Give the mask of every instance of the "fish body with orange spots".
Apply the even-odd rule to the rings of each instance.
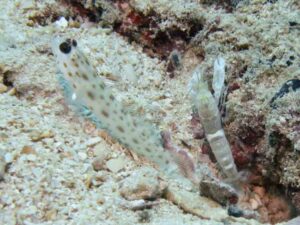
[[[62,83],[66,84],[65,86],[69,88],[69,95],[72,95],[72,99],[79,103],[82,108],[90,111],[92,115],[92,120],[97,122],[96,124],[107,131],[114,138],[126,147],[130,149],[139,155],[148,159],[157,164],[162,171],[167,174],[178,170],[178,167],[174,161],[171,153],[167,149],[163,148],[162,141],[159,131],[151,124],[149,124],[141,118],[126,110],[122,104],[115,98],[111,88],[106,85],[103,79],[96,72],[96,70],[89,61],[79,49],[75,40],[69,39],[62,41],[58,38],[53,41],[52,46],[54,54],[56,55],[59,68],[63,75],[61,78]]]

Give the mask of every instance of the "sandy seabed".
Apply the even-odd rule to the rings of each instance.
[[[201,141],[195,139],[191,128],[192,110],[187,87],[193,68],[200,63],[211,74],[213,61],[220,53],[226,60],[228,81],[234,90],[228,96],[228,121],[225,130],[231,137],[243,132],[242,127],[247,127],[243,141],[248,145],[249,137],[261,155],[264,162],[275,154],[267,145],[266,136],[276,127],[295,147],[295,151],[286,155],[284,165],[290,165],[286,170],[281,163],[274,169],[282,178],[273,182],[286,188],[292,186],[299,189],[300,183],[299,168],[291,167],[300,163],[298,153],[299,149],[299,132],[290,133],[291,126],[285,126],[286,130],[282,129],[286,114],[284,110],[266,114],[263,108],[286,80],[299,78],[299,39],[300,7],[298,1],[254,1],[250,4],[245,1],[229,12],[221,5],[215,5],[209,1],[164,1],[130,1],[131,7],[146,16],[152,11],[163,20],[158,28],[167,30],[175,25],[184,30],[189,28],[189,17],[201,24],[201,30],[182,42],[180,36],[165,51],[174,54],[170,49],[178,47],[180,56],[180,65],[174,69],[165,55],[148,43],[143,42],[144,35],[131,43],[124,30],[134,27],[135,20],[125,28],[126,22],[118,30],[111,27],[114,21],[128,20],[116,13],[101,1],[97,1],[106,11],[97,23],[88,22],[81,10],[59,1],[3,0],[0,6],[0,175],[3,179],[0,183],[0,224],[7,224],[171,224],[261,224],[255,220],[228,216],[226,208],[211,200],[201,196],[189,186],[161,178],[154,165],[136,156],[91,123],[78,115],[68,107],[57,80],[57,64],[51,49],[51,42],[54,36],[70,37],[76,39],[80,47],[101,75],[105,77],[113,88],[116,98],[134,109],[162,130],[172,130],[174,143],[188,150],[196,157]],[[289,215],[271,220],[277,212],[270,212],[262,221],[277,221],[290,219]],[[216,173],[216,167],[210,162],[200,170],[204,175],[210,169]],[[76,18],[65,22],[57,19],[77,14]],[[263,129],[260,135],[249,135],[248,129],[259,131]],[[89,0],[81,5],[94,12]],[[236,163],[243,162],[244,158],[240,157]],[[268,120],[260,122],[261,115]],[[124,8],[128,1],[121,2]],[[152,51],[145,49],[146,44]],[[267,167],[267,162],[261,165]]]

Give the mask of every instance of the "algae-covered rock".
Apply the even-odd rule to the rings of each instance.
[[[143,168],[137,171],[135,171],[128,177],[123,180],[120,185],[120,194],[125,198],[129,200],[146,199],[156,199],[160,197],[163,193],[166,188],[166,183],[161,180],[160,179],[156,170],[150,167],[143,167]]]

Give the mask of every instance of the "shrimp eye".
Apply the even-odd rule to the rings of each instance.
[[[59,47],[60,51],[66,54],[70,53],[71,51],[71,44],[68,40],[66,41],[62,43],[61,43]]]

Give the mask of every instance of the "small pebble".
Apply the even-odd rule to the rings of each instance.
[[[101,157],[97,157],[93,160],[92,164],[93,168],[95,171],[99,171],[105,169],[104,166],[105,168],[105,158]]]
[[[62,16],[59,20],[55,21],[55,26],[58,28],[66,28],[68,25],[68,21],[63,17]]]
[[[106,166],[111,172],[116,173],[123,169],[125,167],[126,163],[126,162],[123,158],[119,157],[119,158],[112,159],[106,162]]]
[[[29,136],[30,136],[31,140],[35,142],[39,141],[45,138],[49,138],[54,136],[53,132],[49,130],[40,132],[40,131],[35,130],[31,132]]]
[[[13,162],[13,155],[11,153],[7,153],[4,155],[4,159],[6,163],[10,163]]]
[[[251,200],[250,198],[250,202],[249,200],[251,207],[252,210],[256,210],[258,208],[259,204],[256,200],[252,198]]]
[[[0,94],[6,92],[8,89],[8,87],[1,83],[0,84]]]
[[[45,220],[47,221],[51,221],[56,219],[57,215],[57,210],[55,209],[51,209],[45,212]]]
[[[8,91],[8,95],[12,96],[16,95],[17,91],[16,92],[16,88],[12,88]]]
[[[28,162],[29,161],[33,161],[31,162],[36,161],[37,157],[37,156],[32,154],[28,154],[27,157]]]
[[[94,148],[94,150],[93,151],[95,156],[97,157],[106,158],[108,156],[108,152],[103,145],[104,144],[97,144]]]
[[[21,154],[36,154],[36,151],[30,146],[24,146],[21,151]]]
[[[87,159],[87,154],[84,152],[80,152],[78,153],[79,159],[83,161]]]
[[[106,150],[102,144],[99,144],[95,146],[93,152],[94,152],[94,156],[96,156],[94,160],[93,161],[92,165],[94,170],[97,171],[105,169],[106,167],[105,163],[109,155],[107,150]]]
[[[100,141],[101,143],[101,138],[99,137],[95,137],[90,139],[86,142],[86,145],[90,147],[95,145],[99,143]]]
[[[97,204],[102,205],[105,203],[105,199],[103,197],[99,197],[97,200]]]

